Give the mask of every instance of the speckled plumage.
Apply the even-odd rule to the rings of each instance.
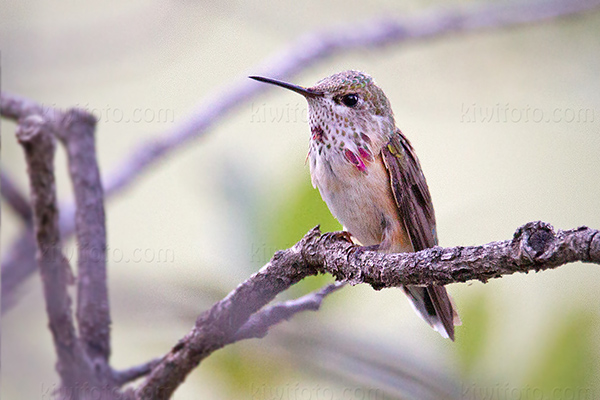
[[[320,192],[332,213],[359,242],[366,246],[376,246],[379,252],[402,252],[417,251],[437,244],[434,212],[428,188],[418,160],[411,145],[396,126],[393,113],[387,97],[370,76],[362,72],[350,70],[338,73],[321,80],[313,87],[305,88],[266,78],[252,77],[258,80],[284,87],[304,95],[309,103],[310,145],[308,156],[312,183]],[[438,286],[421,287],[411,286],[403,288],[419,314],[433,327],[446,337],[454,338],[454,327],[459,321],[444,287]]]
[[[310,89],[323,95],[308,98],[309,108],[309,122],[312,134],[310,142],[309,157],[312,183],[319,191],[333,214],[346,228],[355,237],[364,245],[376,245],[382,243],[381,249],[392,252],[413,251],[410,240],[400,220],[385,168],[380,155],[381,149],[389,140],[395,129],[393,114],[387,97],[370,76],[358,71],[346,71],[322,80]],[[353,93],[359,96],[359,104],[351,109],[341,103],[342,96]]]

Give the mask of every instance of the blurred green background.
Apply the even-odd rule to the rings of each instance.
[[[583,225],[600,228],[600,12],[518,28],[448,36],[441,39],[342,54],[319,63],[290,80],[306,86],[340,69],[360,69],[372,74],[391,100],[398,125],[414,144],[432,192],[441,246],[472,245],[510,238],[517,227],[538,218],[564,230]],[[595,265],[573,264],[551,271],[510,276],[488,282],[449,286],[463,320],[455,343],[443,339],[415,315],[400,290],[374,291],[366,286],[345,288],[327,299],[319,313],[306,313],[274,328],[264,340],[243,341],[217,352],[196,369],[175,394],[175,399],[308,399],[457,398],[538,399],[600,399],[599,268]],[[263,265],[277,249],[289,247],[317,223],[326,231],[340,228],[310,184],[308,167],[304,165],[309,132],[304,115],[306,106],[302,97],[274,88],[221,121],[209,134],[159,163],[107,204],[110,294],[113,322],[113,365],[121,369],[163,354],[192,327],[196,316]],[[306,32],[353,25],[380,16],[411,16],[425,10],[473,7],[484,2],[394,1],[274,2],[163,1],[39,2],[2,2],[0,34],[2,89],[59,108],[78,106],[93,110],[98,117],[97,143],[102,172],[110,171],[139,144],[184,121],[203,100],[240,77],[256,72],[251,68]],[[54,351],[47,325],[39,277],[33,276],[20,291],[19,303],[2,317],[2,399],[46,399],[56,383]],[[2,120],[2,167],[27,191],[26,171],[22,152],[14,137],[15,124]],[[3,254],[23,228],[20,221],[3,203],[1,244]],[[57,154],[58,191],[63,201],[72,198],[62,149]],[[331,280],[319,276],[299,284],[281,298],[301,295]],[[280,110],[298,110],[298,117],[275,117]]]

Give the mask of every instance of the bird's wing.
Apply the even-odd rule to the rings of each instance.
[[[411,238],[414,251],[419,251],[437,245],[437,239],[435,217],[430,193],[418,159],[409,141],[397,130],[388,143],[382,150],[383,160],[389,174],[393,193],[401,216]]]
[[[412,242],[413,250],[418,251],[437,245],[437,239],[435,217],[430,193],[418,159],[410,143],[398,129],[390,140],[382,149],[382,157],[389,175],[392,189],[399,212],[400,217],[404,223]],[[406,293],[412,301],[419,314],[433,327],[444,336],[454,339],[454,324],[459,321],[450,299],[444,287],[431,285],[426,287],[408,286],[404,288]]]

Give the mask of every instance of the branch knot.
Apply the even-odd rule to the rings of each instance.
[[[547,223],[540,221],[535,221],[528,223],[521,227],[515,232],[511,245],[513,256],[521,261],[525,264],[535,264],[542,261],[543,255],[551,249],[556,237],[553,226]]]

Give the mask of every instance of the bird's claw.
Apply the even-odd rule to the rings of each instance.
[[[378,251],[380,247],[379,243],[375,245],[365,246],[355,246],[354,251],[354,256],[358,256],[365,252],[370,251]]]
[[[352,239],[352,236],[349,232],[345,231],[338,231],[336,232],[328,232],[323,235],[325,237],[335,239],[342,239],[347,241],[351,243],[354,243]]]

